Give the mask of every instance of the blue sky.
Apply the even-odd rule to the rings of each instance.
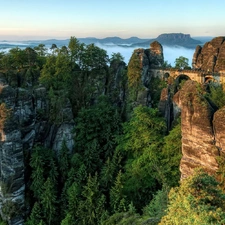
[[[225,36],[225,0],[140,0],[142,1],[134,0],[0,0],[1,9],[0,18],[0,40],[14,40],[45,39],[52,38],[65,39],[71,36],[80,37],[95,37],[102,38],[112,36],[118,36],[123,38],[127,38],[131,36],[137,36],[141,38],[149,38],[156,37],[162,33],[188,33],[192,36]]]

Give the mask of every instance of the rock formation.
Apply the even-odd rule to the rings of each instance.
[[[0,107],[0,132],[1,136],[0,147],[0,160],[1,164],[0,171],[0,212],[3,219],[8,221],[12,225],[22,224],[25,211],[25,202],[24,195],[25,187],[24,172],[25,168],[24,163],[24,152],[31,150],[35,144],[40,144],[44,146],[54,148],[57,152],[61,148],[61,144],[65,139],[68,148],[72,150],[73,144],[73,131],[74,126],[71,106],[67,104],[63,110],[65,120],[59,125],[55,125],[48,122],[48,118],[49,114],[48,109],[48,101],[46,97],[46,91],[44,87],[39,87],[32,91],[20,88],[13,88],[5,83],[1,83],[0,90],[0,98],[1,102]]]
[[[215,112],[213,120],[213,125],[215,137],[215,145],[221,153],[225,154],[225,122],[224,124],[225,118],[225,105],[224,107]]]
[[[193,56],[192,66],[195,70],[196,69],[202,70],[208,72],[217,72],[223,70],[225,70],[225,37],[216,37],[209,42],[205,43],[203,47],[199,46],[197,46],[195,52]]]
[[[146,106],[151,106],[151,101],[152,101],[150,93],[151,93],[151,89],[153,89],[153,87],[151,87],[151,80],[153,76],[149,69],[157,68],[161,67],[164,61],[163,50],[162,45],[156,41],[152,43],[151,43],[149,49],[143,49],[141,48],[134,50],[133,56],[134,55],[138,56],[138,62],[139,68],[138,66],[137,70],[141,69],[141,76],[140,80],[141,82],[140,87],[141,85],[137,98],[137,104],[148,105]],[[132,56],[130,61],[129,64],[130,64],[135,63],[131,61],[134,57]],[[128,66],[128,71],[129,69],[129,65]],[[129,70],[128,73],[129,75]]]
[[[211,174],[215,173],[218,169],[217,156],[219,156],[219,150],[215,145],[213,128],[212,124],[212,120],[214,111],[208,102],[201,93],[199,84],[194,81],[188,80],[180,91],[175,94],[173,99],[176,104],[181,110],[181,118],[182,140],[182,157],[180,165],[181,174],[181,178],[184,178],[188,176],[193,173],[193,169],[197,167],[202,167]]]

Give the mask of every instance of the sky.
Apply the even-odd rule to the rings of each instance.
[[[153,38],[163,33],[180,33],[191,34],[192,37],[199,36],[225,36],[225,0],[140,0],[142,1],[134,0],[0,0],[1,9],[0,16],[0,40],[40,40],[53,38],[60,39],[66,39],[74,36],[78,38],[85,37],[95,37],[100,38],[116,36],[123,38],[134,36],[141,38]]]

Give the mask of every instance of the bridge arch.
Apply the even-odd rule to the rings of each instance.
[[[184,74],[182,74],[178,75],[175,79],[175,82],[181,83],[184,79],[186,81],[187,80],[191,80],[191,79],[188,75]]]
[[[170,76],[169,72],[165,72],[163,75],[163,79],[166,80],[170,77]]]
[[[183,82],[188,81],[186,80],[191,80],[191,79],[188,75],[184,74],[182,74],[178,75],[175,79],[175,94],[181,87]]]
[[[213,75],[206,75],[204,78],[204,83],[217,82],[217,81],[214,77]]]

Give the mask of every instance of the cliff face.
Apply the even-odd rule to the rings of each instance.
[[[194,168],[198,167],[202,167],[206,169],[209,173],[215,173],[218,168],[218,164],[216,158],[219,154],[218,150],[214,144],[214,136],[212,124],[212,117],[214,112],[213,110],[207,101],[199,91],[198,85],[200,85],[195,82],[190,80],[185,83],[183,87],[180,91],[176,93],[173,99],[177,106],[181,108],[181,118],[182,140],[182,157],[180,165],[180,168],[182,176],[181,178],[184,178],[192,174]]]
[[[151,84],[151,80],[153,76],[149,70],[150,69],[157,68],[161,67],[164,61],[163,50],[162,46],[159,42],[155,41],[155,42],[151,43],[149,49],[142,49],[142,48],[134,50],[134,54],[138,56],[138,65],[141,65],[136,69],[139,70],[141,69],[141,75],[140,79],[141,83],[141,87],[138,94],[137,99],[137,104],[148,105],[146,106],[151,106],[152,102],[151,96],[151,92],[154,87],[151,87],[152,83]],[[129,64],[131,63],[133,62],[129,62]],[[129,70],[129,66],[128,64],[128,68]]]
[[[220,152],[224,154],[225,152],[225,122],[224,124],[225,118],[225,105],[224,107],[218,110],[214,115],[213,121],[213,125],[215,136],[215,144],[217,148],[218,148]]]
[[[23,223],[23,213],[26,212],[24,198],[25,185],[24,172],[25,168],[24,163],[24,153],[31,150],[35,144],[40,144],[44,146],[53,148],[57,151],[59,150],[64,139],[69,149],[72,149],[73,145],[73,135],[72,130],[74,126],[73,121],[71,106],[67,104],[63,110],[66,119],[59,125],[55,125],[48,122],[48,105],[45,88],[41,87],[37,88],[33,91],[29,91],[21,88],[13,88],[4,83],[1,83],[0,90],[0,98],[1,102],[0,107],[0,132],[1,136],[0,147],[0,160],[1,164],[0,171],[0,210],[1,216],[11,224],[15,225]]]
[[[209,42],[205,43],[203,47],[199,46],[197,46],[195,52],[193,56],[192,67],[195,69],[199,69],[204,71],[213,72],[217,72],[225,69],[225,37],[216,37]]]

